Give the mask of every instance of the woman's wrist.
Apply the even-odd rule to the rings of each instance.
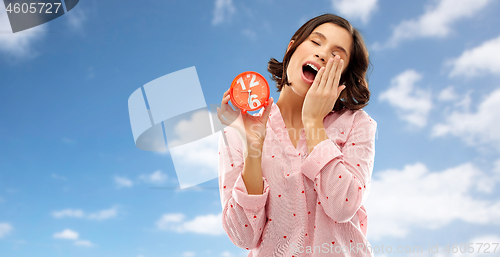
[[[247,141],[247,144],[245,150],[249,157],[256,158],[261,158],[263,146],[263,142],[257,141]]]

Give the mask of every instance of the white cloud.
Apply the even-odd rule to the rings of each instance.
[[[230,18],[236,11],[236,10],[232,2],[232,0],[216,0],[215,3],[214,16],[212,22],[213,25],[217,25],[222,23],[230,19]]]
[[[27,58],[36,56],[37,54],[32,48],[33,42],[40,40],[46,34],[45,29],[47,25],[43,24],[36,27],[15,33],[12,33],[12,29],[5,9],[5,5],[0,4],[0,51],[17,58]]]
[[[500,75],[500,59],[498,58],[500,55],[500,37],[497,37],[481,44],[480,46],[464,51],[461,56],[448,62],[447,65],[452,66],[452,69],[450,73],[450,77],[474,77],[489,73],[493,74]]]
[[[87,19],[87,18],[84,12],[81,7],[80,5],[79,8],[75,8],[73,9],[69,12],[65,14],[65,18],[67,19],[69,27],[72,29],[77,30],[81,30],[83,26],[83,24]]]
[[[249,39],[255,41],[257,39],[257,35],[256,32],[250,29],[244,29],[243,31],[242,29],[242,34]]]
[[[168,138],[175,138],[173,139],[169,139],[168,144],[168,148],[185,145],[205,137],[212,132],[211,128],[207,127],[207,123],[210,124],[208,113],[206,109],[195,112],[193,114],[192,112],[191,117],[178,121],[174,126],[173,133],[172,137],[170,132],[166,132]],[[217,116],[211,116],[217,118]]]
[[[74,210],[75,209],[67,209],[59,211],[55,211],[51,213],[54,218],[63,218],[67,217],[76,218],[83,218],[95,220],[102,220],[111,218],[116,216],[117,215],[117,211],[116,206],[112,208],[103,210],[92,213],[87,214],[83,211],[78,209]]]
[[[66,229],[61,232],[57,233],[56,233],[52,236],[55,238],[64,239],[75,240],[79,238],[79,234],[76,232],[69,229]]]
[[[352,18],[361,20],[365,25],[369,20],[371,15],[377,8],[377,0],[332,0],[332,5],[334,9],[339,11],[339,13],[347,18]]]
[[[13,227],[8,223],[0,223],[0,238],[2,238],[10,233],[13,229]]]
[[[212,133],[210,121],[207,110],[202,110],[194,113],[188,118],[182,120],[171,126],[174,130],[166,132],[167,138],[171,138],[168,145],[171,156],[180,186],[184,188],[208,181],[217,177],[218,163],[217,164],[218,144],[221,132]],[[212,113],[213,122],[213,126],[217,128],[218,117]]]
[[[192,251],[186,251],[188,252],[184,252],[183,255],[185,257],[191,257],[196,255],[196,253]]]
[[[150,183],[157,184],[161,184],[165,182],[168,178],[167,174],[161,172],[161,170],[158,170],[150,174],[144,174],[139,176],[139,179],[145,182]]]
[[[116,216],[117,215],[117,211],[115,207],[108,209],[99,211],[97,212],[88,214],[87,217],[88,219],[101,220],[108,219]]]
[[[500,199],[493,200],[485,200],[473,197],[473,192],[491,193],[499,180],[490,174],[486,174],[469,162],[440,172],[430,172],[424,164],[418,163],[412,165],[407,165],[401,170],[389,170],[376,172],[371,182],[370,197],[366,205],[367,212],[369,213],[368,236],[377,240],[383,237],[399,237],[403,238],[410,235],[411,228],[438,229],[456,220],[476,224],[495,224],[500,225]]]
[[[118,188],[125,187],[132,187],[133,185],[132,179],[131,181],[130,179],[123,177],[119,176],[115,176],[114,179],[114,181]]]
[[[500,150],[500,130],[498,129],[500,126],[500,90],[499,88],[485,97],[480,103],[476,112],[464,111],[455,111],[445,117],[444,122],[434,125],[431,136],[436,137],[448,135],[453,135],[458,137],[470,145],[479,147],[490,146],[490,145]]]
[[[440,92],[438,96],[438,100],[445,101],[452,101],[457,99],[458,97],[457,93],[455,91],[454,87],[450,86],[448,86],[448,87],[444,89]]]
[[[78,240],[73,243],[78,246],[91,247],[95,245],[91,242],[87,240]]]
[[[400,43],[401,41],[419,38],[428,38],[433,37],[440,38],[445,37],[450,33],[452,24],[462,19],[472,17],[481,11],[492,0],[440,0],[438,1],[430,1],[435,4],[428,5],[424,14],[415,19],[402,21],[401,23],[394,28],[393,33],[386,46],[394,47]]]
[[[58,180],[63,180],[63,181],[67,180],[66,177],[57,175],[58,174],[53,173],[52,172],[51,177]]]
[[[179,233],[184,233],[189,232],[199,234],[217,235],[221,235],[225,233],[222,227],[222,213],[215,215],[210,214],[197,216],[192,220],[186,221],[185,215],[178,213],[171,214],[165,214],[158,220],[156,224],[159,229],[164,230],[168,230],[173,231]]]
[[[221,252],[221,257],[232,257],[235,256],[228,251],[226,251],[222,253]]]
[[[424,127],[426,124],[428,114],[432,107],[431,94],[429,92],[416,88],[414,84],[422,79],[422,75],[413,70],[406,70],[391,80],[391,85],[389,89],[379,95],[379,101],[387,101],[392,106],[396,108],[396,111],[401,119],[405,120],[410,123],[419,127]]]
[[[73,217],[76,218],[83,218],[85,215],[83,211],[82,210],[78,210],[66,209],[65,210],[57,211],[52,212],[52,216],[55,218]]]

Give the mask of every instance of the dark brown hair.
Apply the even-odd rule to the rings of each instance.
[[[290,60],[297,47],[308,38],[315,28],[322,24],[329,22],[339,26],[347,30],[352,37],[353,41],[351,48],[351,53],[349,63],[340,79],[340,84],[345,84],[346,88],[341,93],[334,106],[333,111],[338,111],[345,108],[353,110],[360,109],[366,106],[370,98],[370,92],[368,88],[368,82],[365,77],[370,64],[368,52],[360,32],[351,25],[348,21],[341,17],[333,14],[323,14],[308,21],[297,30],[290,40],[294,40],[290,48],[286,53],[282,63],[273,58],[268,62],[268,70],[272,76],[272,80],[276,81],[277,92],[281,91],[284,85],[291,85],[286,74],[286,71]]]

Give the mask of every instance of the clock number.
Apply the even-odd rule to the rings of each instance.
[[[253,73],[252,78],[250,84],[250,88],[255,86],[259,85],[259,81],[255,81],[256,77],[255,73],[254,75]]]
[[[242,90],[246,90],[246,88],[242,77],[241,77],[237,80],[237,84],[238,83],[241,85],[242,89]]]
[[[251,99],[251,104],[252,106],[250,107],[255,108],[261,105],[261,103],[258,98],[258,95],[251,95],[251,98],[257,98],[255,99]]]

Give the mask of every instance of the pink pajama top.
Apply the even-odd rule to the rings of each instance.
[[[222,209],[222,224],[231,241],[238,247],[249,250],[248,257],[296,256],[373,256],[370,245],[366,239],[367,227],[367,213],[363,205],[368,195],[373,168],[375,136],[377,124],[364,110],[345,110],[330,112],[323,120],[328,138],[315,146],[312,152],[308,154],[305,131],[301,132],[297,147],[293,146],[278,106],[273,102],[267,126],[262,155],[262,171],[264,187],[263,195],[248,195],[242,176],[244,162],[242,141],[234,128],[226,127],[223,132],[227,139],[227,144],[223,137],[219,137],[219,183]]]

